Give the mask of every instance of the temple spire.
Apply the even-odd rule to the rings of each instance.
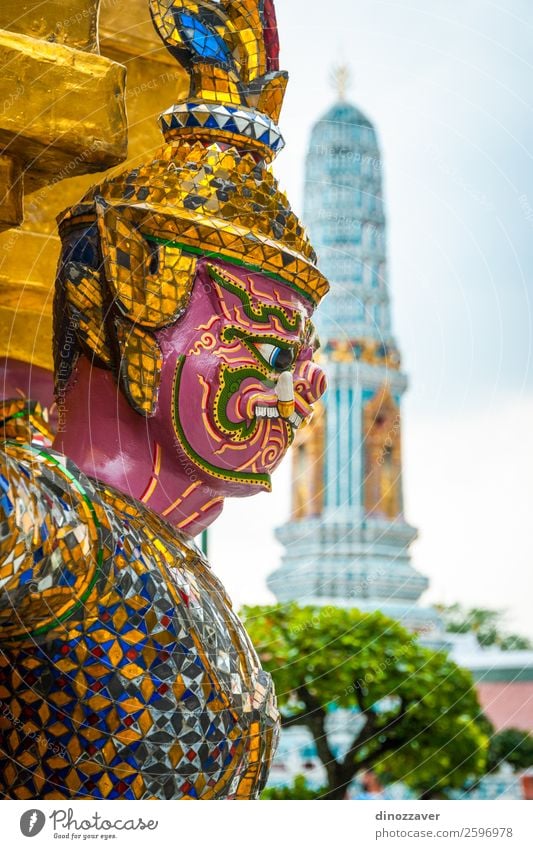
[[[330,76],[332,86],[336,92],[339,100],[344,102],[346,99],[346,94],[352,79],[349,67],[345,64],[342,64],[332,69]]]
[[[381,155],[375,128],[361,110],[346,99],[349,80],[348,67],[341,65],[329,75],[337,94],[337,100],[313,127],[306,162],[304,218],[320,258],[321,268],[331,282],[331,291],[317,317],[317,330],[322,343],[321,355],[328,378],[328,389],[311,425],[299,434],[293,445],[292,515],[276,534],[285,549],[280,567],[268,577],[268,584],[278,601],[381,611],[416,631],[425,631],[437,614],[417,603],[429,581],[411,565],[409,548],[417,534],[404,517],[402,488],[401,403],[407,383],[391,327]]]

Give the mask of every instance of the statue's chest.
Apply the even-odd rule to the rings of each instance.
[[[0,662],[0,724],[7,739],[9,755],[17,764],[40,765],[51,781],[53,773],[61,785],[80,779],[86,792],[98,795],[101,777],[108,774],[116,784],[119,775],[142,777],[144,791],[161,797],[165,780],[169,781],[169,798],[176,798],[183,784],[186,793],[190,776],[195,781],[220,781],[228,768],[238,769],[250,723],[256,677],[244,634],[223,598],[211,595],[183,566],[162,572],[153,561],[142,567],[121,552],[114,577],[105,594],[93,607],[89,603],[77,621],[64,622],[65,633],[39,645],[22,645],[5,652]]]
[[[0,787],[15,787],[14,793],[44,794],[44,798],[58,798],[55,787],[67,787],[66,798],[79,794],[103,798],[193,798],[226,794],[252,762],[252,743],[261,732],[271,747],[278,718],[270,680],[259,667],[255,653],[218,580],[197,555],[169,531],[153,523],[113,511],[105,539],[105,551],[98,579],[87,599],[43,637],[5,646],[0,658],[0,724],[7,758],[0,759]]]
[[[95,737],[98,729],[108,733],[121,727],[122,739],[130,739],[149,730],[156,716],[175,713],[177,708],[186,712],[212,707],[218,709],[229,708],[236,679],[243,676],[243,655],[246,651],[245,636],[232,628],[234,618],[230,609],[220,597],[213,598],[201,587],[193,586],[186,570],[174,568],[162,574],[152,562],[140,569],[138,563],[120,563],[103,598],[94,603],[89,602],[79,614],[63,624],[63,634],[56,628],[52,637],[41,644],[25,644],[6,651],[1,666],[5,696],[16,695],[33,708],[25,714],[34,716],[38,697],[43,700],[43,714],[57,713],[57,721],[86,725],[85,730],[80,732],[89,740]],[[248,689],[243,680],[241,690]]]

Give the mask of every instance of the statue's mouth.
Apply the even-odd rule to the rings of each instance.
[[[268,419],[279,418],[284,418],[281,413],[277,404],[274,406],[262,406],[260,405],[256,406],[254,413],[256,418],[264,418]],[[286,419],[290,423],[293,429],[297,430],[305,419],[295,411]]]
[[[244,404],[249,416],[258,419],[280,419],[289,423],[294,432],[302,425],[303,421],[311,416],[312,408],[295,389],[293,375],[289,372],[284,372],[279,377],[273,392],[265,391],[261,392],[251,391]]]

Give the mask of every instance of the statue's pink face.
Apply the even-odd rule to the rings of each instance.
[[[222,495],[244,495],[260,489],[270,489],[270,476],[285,454],[297,429],[312,411],[312,406],[325,391],[326,381],[322,370],[312,361],[315,343],[314,331],[310,320],[312,305],[288,286],[259,274],[224,263],[203,261],[199,263],[190,303],[184,316],[174,325],[157,333],[164,359],[157,413],[148,421],[148,427],[164,452],[174,452],[180,465],[193,470],[198,477],[208,481],[213,490]]]

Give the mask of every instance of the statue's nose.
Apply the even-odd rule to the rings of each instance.
[[[327,380],[324,372],[319,365],[310,360],[306,360],[297,367],[294,376],[294,386],[295,392],[303,398],[307,403],[311,405],[318,401],[324,393],[327,387]]]

